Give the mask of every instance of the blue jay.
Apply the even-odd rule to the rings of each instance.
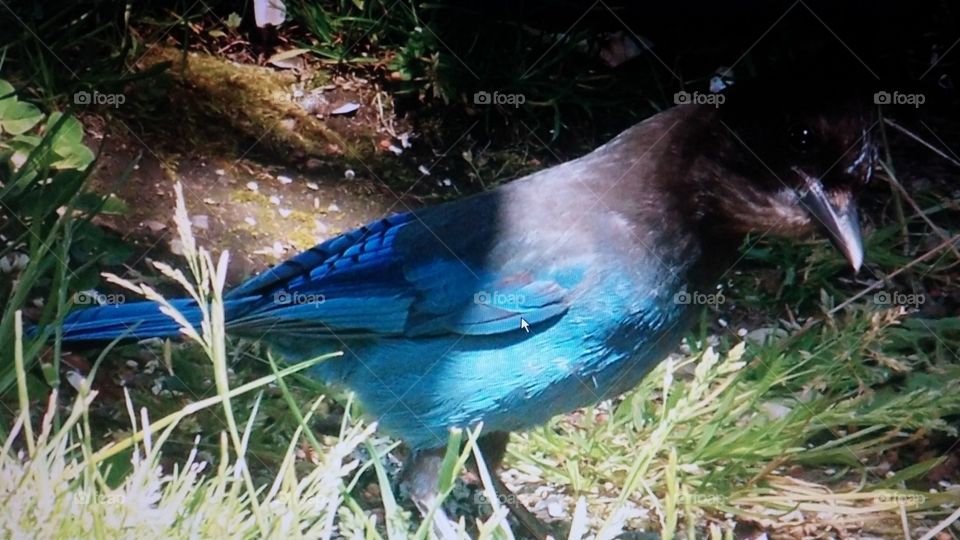
[[[864,259],[854,196],[871,177],[877,155],[870,132],[875,122],[868,108],[815,91],[794,100],[747,91],[717,103],[677,105],[633,126],[589,154],[461,200],[383,218],[318,245],[242,283],[226,295],[226,329],[234,335],[263,340],[291,363],[340,349],[345,354],[312,367],[313,376],[354,391],[380,429],[405,441],[413,449],[411,493],[424,502],[435,492],[439,457],[451,428],[470,428],[482,422],[491,463],[502,457],[508,433],[541,424],[553,416],[624,393],[676,347],[698,310],[690,298],[715,293],[718,281],[736,259],[738,248],[748,233],[797,237],[819,230],[833,242],[856,271]],[[75,310],[62,321],[65,342],[178,336],[178,325],[151,302]],[[199,324],[199,309],[190,299],[173,302],[192,324]]]

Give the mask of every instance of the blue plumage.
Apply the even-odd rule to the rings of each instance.
[[[314,373],[325,381],[351,388],[382,428],[417,448],[443,447],[448,429],[484,423],[487,432],[523,429],[543,422],[554,415],[619,394],[630,388],[675,346],[697,306],[676,300],[682,292],[711,291],[746,232],[764,229],[771,214],[780,213],[787,224],[776,232],[801,234],[811,227],[811,215],[783,189],[798,189],[812,178],[796,178],[796,186],[755,179],[756,167],[731,149],[737,140],[726,134],[738,121],[711,107],[683,106],[666,111],[630,129],[588,155],[467,199],[383,219],[321,244],[241,284],[226,296],[227,330],[233,334],[264,340],[292,362],[338,350],[346,354],[315,366]],[[176,335],[176,325],[152,303],[82,309],[68,315],[62,326],[67,341]],[[199,322],[199,310],[187,299],[175,301],[193,325]],[[848,149],[851,142],[837,135],[836,147]],[[784,162],[784,179],[794,165]],[[838,121],[818,125],[849,126]],[[836,162],[832,153],[823,162]]]

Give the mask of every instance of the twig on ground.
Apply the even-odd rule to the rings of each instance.
[[[957,160],[948,155],[940,149],[925,140],[906,128],[889,118],[884,118],[884,122],[932,151],[955,166],[960,167],[960,161]]]
[[[887,174],[887,178],[891,185],[897,189],[902,197],[906,200],[920,218],[924,220],[937,236],[944,240],[950,239],[945,231],[931,220],[910,195],[897,178],[895,172],[885,163],[881,163],[881,166]],[[960,252],[955,246],[951,244],[950,250],[960,262]]]
[[[883,280],[879,280],[846,300],[829,311],[828,314],[832,315],[844,308],[863,296],[876,289],[882,286],[884,282],[898,275],[938,253],[944,248],[949,245],[953,245],[960,241],[960,233],[936,246],[924,254],[888,275]]]

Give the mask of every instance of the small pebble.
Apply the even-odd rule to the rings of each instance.
[[[287,176],[282,175],[278,175],[277,179],[281,184],[285,185],[289,184],[293,182],[293,179]]]
[[[166,224],[155,220],[146,220],[141,223],[152,232],[158,232],[166,228]]]
[[[209,217],[206,215],[193,215],[190,219],[192,226],[198,229],[205,230],[209,229]]]
[[[257,224],[257,221],[252,217],[249,216],[244,218],[244,222],[248,224],[249,225],[253,226]]]
[[[355,173],[356,172],[351,169],[347,169],[344,173],[344,177],[347,179],[351,179],[355,178]]]
[[[556,518],[560,518],[565,516],[565,512],[563,506],[560,501],[555,499],[548,502],[547,507],[547,511],[550,516]]]
[[[279,208],[278,211],[281,217],[285,218],[289,217],[292,213],[292,210],[285,208]]]
[[[257,183],[252,181],[246,184],[246,187],[250,190],[256,192],[258,191],[259,187]]]
[[[306,184],[307,188],[314,191],[319,190],[319,186],[316,182],[308,181]]]
[[[281,204],[280,203],[280,198],[277,196],[270,196],[269,200],[272,204],[277,205]]]
[[[217,169],[216,168],[215,173],[217,176],[221,176],[225,175],[225,170],[223,169]]]
[[[426,166],[421,164],[418,168],[418,170],[421,174],[425,176],[429,176],[430,175],[430,171],[429,170]]]
[[[23,253],[11,253],[0,259],[0,268],[5,274],[15,270],[18,271],[22,270],[26,267],[30,260],[29,256]]]
[[[340,212],[341,210],[339,206],[335,203],[330,203],[330,204],[327,209],[328,212]]]
[[[334,115],[339,115],[348,114],[352,113],[356,111],[360,108],[359,104],[355,102],[348,102],[332,110],[331,110],[329,114]]]
[[[75,371],[68,371],[66,374],[66,378],[69,384],[76,390],[80,390],[85,380],[83,376],[79,373]]]

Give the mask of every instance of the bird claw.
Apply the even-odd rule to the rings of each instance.
[[[569,525],[562,523],[547,523],[537,517],[525,507],[505,484],[497,474],[491,474],[492,487],[497,494],[499,500],[503,501],[519,524],[534,538],[538,540],[556,539],[569,538]]]

